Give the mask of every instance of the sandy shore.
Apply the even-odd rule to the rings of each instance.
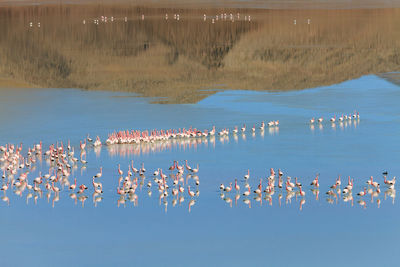
[[[1,89],[16,88],[34,88],[37,87],[33,85],[24,81],[13,79],[8,78],[4,78],[0,77],[0,91]]]

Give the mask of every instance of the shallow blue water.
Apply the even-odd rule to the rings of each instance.
[[[82,170],[79,164],[70,179],[76,177],[79,183],[90,184],[91,178],[103,165],[103,200],[95,206],[89,189],[85,203],[71,199],[67,191],[61,192],[59,200],[53,203],[54,195],[39,197],[35,206],[33,197],[27,200],[27,191],[21,197],[8,190],[9,204],[1,202],[2,219],[0,233],[5,241],[0,246],[5,266],[24,266],[30,264],[41,266],[104,266],[128,264],[142,266],[166,265],[188,266],[221,265],[240,266],[244,265],[263,266],[336,266],[340,263],[353,266],[395,265],[397,261],[395,250],[400,233],[397,226],[400,222],[399,205],[392,197],[383,195],[387,187],[381,186],[380,205],[369,195],[364,198],[366,206],[358,205],[356,193],[362,190],[368,177],[372,175],[383,185],[382,170],[389,170],[389,179],[400,172],[399,118],[400,108],[397,104],[400,94],[400,88],[376,76],[371,75],[336,85],[295,92],[270,93],[246,91],[223,91],[193,105],[163,105],[149,104],[149,99],[132,97],[124,93],[94,92],[65,89],[0,91],[0,144],[23,142],[25,147],[43,139],[45,147],[55,142],[71,140],[75,147],[89,132],[92,137],[99,135],[104,141],[110,131],[127,129],[167,129],[193,126],[202,129],[233,127],[246,123],[249,129],[254,123],[258,128],[260,121],[280,120],[279,128],[266,129],[263,136],[258,129],[254,136],[248,131],[245,137],[240,134],[221,140],[218,136],[213,140],[136,147],[124,145],[87,150],[88,167]],[[260,178],[267,176],[270,167],[283,169],[284,176],[299,177],[306,190],[305,202],[300,211],[300,197],[294,197],[286,203],[286,193],[282,192],[281,206],[277,189],[271,202],[263,199],[261,203],[249,197],[251,208],[243,202],[243,196],[235,202],[235,192],[225,193],[225,200],[220,198],[219,184],[232,182],[237,178],[244,193],[243,175],[250,169],[250,184],[254,190]],[[189,212],[189,198],[185,191],[185,201],[173,207],[171,195],[167,199],[167,206],[161,201],[157,190],[152,188],[152,196],[148,197],[146,184],[155,168],[161,167],[166,171],[174,158],[181,162],[186,158],[192,166],[199,164],[200,194]],[[119,203],[116,188],[118,184],[117,163],[126,172],[131,159],[138,168],[143,161],[148,172],[142,189],[137,192],[138,198],[136,207],[132,202]],[[354,200],[353,206],[339,197],[330,204],[325,194],[339,174],[347,184],[347,175],[355,179]],[[332,125],[328,120],[334,115],[349,114],[358,110],[362,119],[355,122]],[[318,201],[310,190],[309,182],[320,172],[320,193]],[[322,116],[326,119],[321,127],[316,123],[313,130],[308,123],[310,118]],[[44,160],[29,176],[32,181],[39,170],[49,170]],[[188,178],[188,183],[195,188],[193,179]]]

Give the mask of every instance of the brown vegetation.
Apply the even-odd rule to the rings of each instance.
[[[0,76],[44,87],[71,87],[102,90],[123,90],[136,92],[146,96],[168,97],[167,102],[189,103],[196,102],[212,92],[198,90],[219,88],[265,90],[294,90],[336,83],[368,74],[400,70],[400,17],[400,9],[334,10],[300,10],[222,9],[182,9],[148,8],[134,6],[90,5],[67,5],[0,8]],[[203,22],[203,13],[214,15],[224,13],[234,13],[235,22],[218,20],[213,25],[210,18]],[[108,22],[95,25],[92,21],[102,15],[109,16]],[[173,13],[180,13],[180,21],[173,19]],[[243,20],[249,14],[253,17],[251,22]],[[141,14],[146,14],[144,21],[140,20]],[[165,20],[165,13],[169,13],[169,20]],[[115,17],[114,23],[109,20],[111,16]],[[235,17],[239,11],[240,20]],[[128,22],[123,22],[126,15]],[[33,27],[28,26],[32,20]],[[39,21],[42,27],[36,26]]]

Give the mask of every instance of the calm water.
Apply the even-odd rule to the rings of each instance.
[[[249,127],[262,121],[280,120],[280,128],[266,129],[263,136],[258,130],[254,136],[249,132],[223,139],[218,138],[181,143],[158,144],[139,147],[131,145],[87,149],[87,169],[78,165],[70,179],[76,177],[79,183],[90,184],[92,176],[103,166],[103,199],[95,205],[89,188],[86,201],[72,200],[67,191],[61,192],[58,200],[53,194],[36,199],[25,191],[20,197],[8,190],[9,203],[0,201],[2,216],[0,235],[8,242],[1,242],[2,261],[5,266],[77,266],[123,264],[143,266],[165,265],[188,266],[220,265],[285,266],[291,265],[310,266],[337,266],[338,262],[353,266],[395,265],[399,258],[395,254],[399,232],[397,227],[400,221],[398,200],[388,195],[381,176],[383,170],[389,170],[389,179],[400,173],[399,160],[399,87],[373,75],[331,86],[297,92],[279,93],[263,93],[248,91],[222,91],[194,105],[166,105],[148,104],[153,100],[120,93],[43,89],[0,91],[0,144],[24,142],[25,148],[42,139],[46,148],[54,142],[71,140],[77,151],[79,143],[89,132],[93,138],[98,134],[104,141],[110,131],[128,129],[162,129],[186,127],[211,128],[213,124],[219,129],[246,123]],[[281,204],[278,189],[270,200],[248,198],[250,204],[243,202],[243,195],[235,202],[235,192],[225,193],[225,200],[220,197],[219,184],[233,182],[237,177],[244,193],[243,177],[250,168],[250,184],[254,190],[260,178],[267,176],[270,167],[283,170],[285,176],[299,177],[306,192],[305,201],[300,209],[301,196],[286,200],[286,192],[282,192]],[[167,206],[153,185],[151,198],[146,185],[156,168],[161,167],[166,171],[174,159],[181,161],[187,159],[192,167],[199,163],[200,193],[189,210],[190,199],[185,191],[184,202],[173,205],[172,196],[167,196]],[[131,159],[137,168],[143,161],[147,170],[143,187],[137,190],[138,201],[121,203],[115,190],[118,184],[117,163],[126,172]],[[355,178],[354,203],[327,197],[325,193],[341,174],[346,185],[348,175]],[[358,110],[362,119],[356,122],[333,126],[327,121],[311,129],[308,120],[312,117],[323,116],[327,120],[335,114],[349,113]],[[371,174],[381,183],[380,205],[369,195],[364,198],[366,206],[359,205],[356,193],[360,191]],[[318,200],[310,190],[309,182],[320,172],[320,192]],[[29,176],[30,181],[41,171],[49,170],[44,159]],[[195,188],[193,179],[188,176],[186,181]]]

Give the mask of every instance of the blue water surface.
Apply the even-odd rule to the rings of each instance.
[[[102,184],[104,192],[102,201],[94,204],[91,187],[85,201],[71,199],[67,190],[61,191],[58,201],[53,193],[34,200],[25,192],[21,197],[8,190],[6,194],[11,202],[0,202],[2,217],[0,225],[2,266],[121,266],[295,266],[395,266],[399,258],[395,253],[400,234],[398,227],[400,220],[399,205],[393,194],[385,194],[386,188],[383,184],[382,171],[388,170],[390,179],[400,173],[399,107],[400,87],[373,75],[335,85],[293,92],[221,91],[195,104],[173,105],[150,104],[151,99],[138,97],[127,93],[83,91],[72,89],[26,89],[0,90],[0,145],[22,142],[25,149],[41,140],[46,148],[52,143],[70,140],[78,155],[78,145],[89,133],[91,137],[99,135],[104,142],[110,132],[121,130],[171,129],[195,127],[204,130],[215,125],[217,129],[247,126],[246,134],[231,135],[225,138],[204,139],[139,146],[131,145],[118,145],[87,150],[87,167],[82,169],[80,163],[69,179],[90,185],[92,176],[103,166]],[[184,201],[173,206],[172,195],[161,201],[158,192],[153,186],[150,198],[146,185],[155,169],[162,168],[166,173],[174,158],[182,163],[186,158],[192,167],[199,165],[199,195],[189,210],[190,197],[184,192]],[[307,196],[286,200],[286,192],[277,190],[271,199],[255,200],[253,194],[245,204],[243,177],[250,168],[249,184],[254,190],[262,177],[265,188],[270,167],[283,170],[284,176],[299,177]],[[138,202],[121,202],[116,192],[118,184],[117,164],[126,172],[132,159],[137,168],[143,162],[147,170],[143,185],[137,192]],[[326,193],[339,174],[342,178],[342,188],[346,185],[348,175],[355,179],[354,202],[344,202],[342,196],[327,198]],[[381,185],[381,192],[378,198],[356,196],[372,174]],[[237,201],[235,191],[220,196],[219,184],[233,182],[236,177],[239,181],[241,192]],[[355,111],[359,112],[360,120],[332,124],[328,120],[335,115],[351,114]],[[309,185],[316,173],[320,174],[320,192],[317,200]],[[258,129],[260,121],[280,120],[279,127],[266,128],[263,134]],[[44,158],[29,175],[31,181],[40,171],[47,172],[49,168]],[[323,116],[325,120],[322,124],[309,125],[310,118]],[[194,180],[188,175],[186,182],[195,190]],[[258,128],[254,136],[249,130],[254,124]],[[360,205],[359,200],[364,200],[366,205]]]

